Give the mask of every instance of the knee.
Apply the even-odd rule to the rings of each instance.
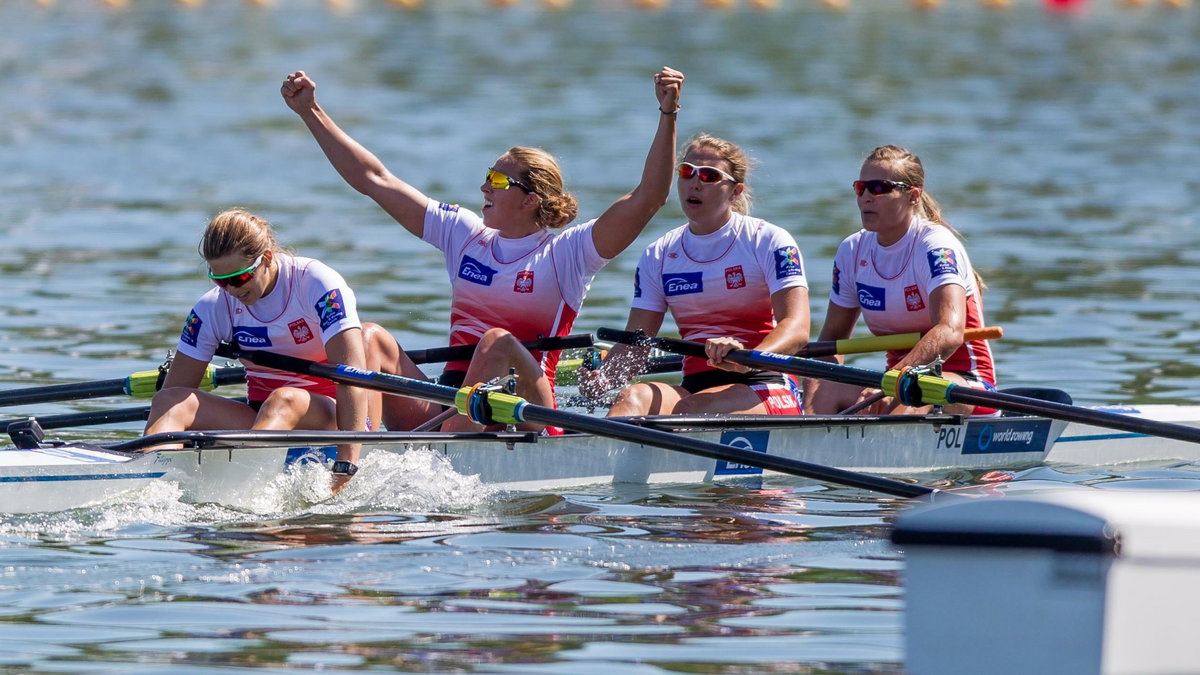
[[[167,387],[156,392],[152,399],[152,408],[158,411],[166,411],[174,409],[191,400],[195,400],[196,389],[185,387]]]
[[[492,328],[484,333],[476,349],[485,351],[489,350],[510,348],[513,345],[519,345],[519,341],[508,331],[502,328]]]
[[[378,324],[368,322],[363,324],[363,338],[366,361],[369,369],[378,369],[382,365],[391,366],[398,363],[403,350],[390,332]]]
[[[622,389],[615,398],[612,408],[619,409],[645,411],[650,410],[655,398],[655,391],[643,383],[637,383]],[[636,414],[646,414],[642,412]]]
[[[308,392],[295,387],[281,387],[271,392],[261,406],[261,414],[273,414],[280,411],[298,409],[305,404],[308,398]]]

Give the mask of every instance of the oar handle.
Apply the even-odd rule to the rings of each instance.
[[[478,345],[472,344],[456,346],[432,348],[407,351],[406,354],[417,364],[445,362],[470,359]],[[578,334],[565,336],[542,338],[532,341],[521,342],[524,347],[532,351],[552,351],[568,349],[590,347],[593,343],[593,338],[591,334]]]
[[[797,352],[797,356],[813,358],[841,354],[849,354],[910,349],[916,345],[924,335],[919,332],[845,339],[834,341],[823,341],[811,342]],[[1003,337],[1003,329],[998,326],[964,329],[963,341],[999,339]]]

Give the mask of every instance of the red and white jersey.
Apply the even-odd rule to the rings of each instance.
[[[569,228],[557,234],[546,230],[518,239],[502,238],[497,230],[485,226],[477,214],[457,206],[430,200],[424,223],[423,239],[444,253],[452,290],[450,346],[477,344],[487,329],[503,328],[522,341],[568,335],[594,276],[610,260],[598,254],[592,238],[593,221]],[[553,385],[560,351],[544,353],[533,352]],[[470,361],[457,361],[446,364],[447,371],[467,370]]]
[[[633,308],[656,312],[670,311],[683,339],[700,341],[717,337],[733,337],[752,350],[776,325],[771,298],[775,292],[792,287],[808,288],[800,252],[792,235],[782,228],[763,220],[736,213],[721,229],[706,235],[696,235],[685,225],[672,230],[648,246],[640,259],[635,278]],[[713,369],[701,358],[687,357],[684,361],[684,374]]]
[[[211,361],[219,342],[236,343],[243,349],[260,349],[319,362],[327,361],[325,342],[348,328],[361,328],[353,292],[340,274],[318,260],[276,253],[278,276],[273,290],[252,305],[245,305],[224,290],[214,286],[199,299],[188,316],[177,346],[177,352],[203,362]],[[329,380],[269,369],[243,361],[247,373],[248,397],[251,402],[265,400],[272,390],[285,386],[300,387],[331,396],[336,393],[336,385]]]
[[[876,335],[929,331],[933,326],[929,305],[930,293],[943,285],[954,284],[964,287],[966,298],[966,328],[983,327],[984,321],[982,299],[964,246],[949,228],[915,217],[905,237],[890,246],[879,246],[876,234],[862,229],[841,242],[835,258],[830,302],[842,307],[860,309],[869,330]],[[973,373],[986,382],[995,384],[994,366],[990,348],[986,340],[972,340],[964,343],[943,366],[943,370]],[[889,351],[888,368],[901,359],[908,351]]]

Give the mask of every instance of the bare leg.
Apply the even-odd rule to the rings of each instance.
[[[282,387],[273,391],[264,402],[251,429],[260,430],[289,430],[294,429],[337,430],[336,406],[333,398],[295,387]]]
[[[388,395],[372,391],[368,401],[368,416],[374,429],[379,429],[381,422],[387,429],[398,431],[410,430],[438,414],[441,409],[438,405],[405,397]],[[391,334],[380,325],[368,322],[363,325],[367,369],[427,381],[427,377],[405,353]]]
[[[255,411],[246,404],[196,389],[184,387],[168,387],[155,394],[144,435],[175,431],[225,429],[250,429],[255,420]],[[160,449],[179,446],[163,445],[152,449]]]
[[[728,384],[706,389],[685,397],[676,405],[673,412],[678,414],[713,413],[746,414],[767,414],[768,410],[759,395],[746,384]]]
[[[520,342],[506,330],[494,328],[485,333],[477,347],[465,376],[464,383],[469,386],[509,374],[509,368],[515,368],[518,380],[517,395],[533,404],[550,407],[554,406],[554,391],[540,364]],[[460,415],[449,420],[441,427],[445,431],[462,431],[479,430],[483,427]],[[518,427],[524,430],[540,431],[545,425],[526,423]]]
[[[655,382],[644,382],[629,386],[619,392],[607,415],[608,417],[653,415],[677,412],[677,404],[690,393],[681,387]]]

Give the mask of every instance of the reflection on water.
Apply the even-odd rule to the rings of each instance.
[[[265,214],[296,251],[328,261],[355,285],[362,313],[416,348],[444,343],[449,295],[440,257],[343,184],[277,94],[283,74],[302,67],[317,77],[324,105],[397,173],[431,195],[477,209],[482,169],[512,144],[542,145],[558,155],[586,218],[632,187],[656,120],[649,76],[664,63],[687,72],[681,135],[705,130],[741,142],[757,157],[755,213],[792,230],[803,248],[819,321],[835,246],[858,222],[848,186],[867,150],[886,141],[911,146],[926,160],[929,188],[967,237],[973,261],[988,281],[988,320],[1007,329],[996,350],[1003,385],[1061,386],[1081,402],[1186,403],[1199,397],[1196,220],[1200,190],[1191,159],[1200,143],[1200,15],[1093,1],[1084,12],[1050,15],[1032,0],[995,13],[965,0],[925,13],[900,0],[853,1],[845,12],[827,12],[817,3],[781,3],[776,11],[719,11],[681,0],[658,12],[632,11],[625,2],[578,2],[558,13],[530,1],[503,12],[471,0],[431,3],[411,13],[383,3],[206,3],[192,11],[173,3],[133,3],[119,12],[85,0],[0,3],[1,51],[0,268],[8,295],[0,328],[0,387],[120,377],[156,366],[174,342],[188,307],[208,287],[194,245],[209,215],[236,204]],[[378,667],[410,671],[631,672],[899,672],[902,656],[902,555],[883,536],[901,503],[856,491],[789,480],[746,486],[597,487],[557,493],[498,494],[416,453],[362,473],[336,498],[316,470],[264,488],[250,508],[184,504],[167,484],[96,509],[0,520],[0,668],[90,672],[319,667],[332,672]],[[1050,489],[1195,490],[1194,466],[1013,468],[923,476],[924,482],[997,494]],[[599,274],[575,327],[583,332],[624,323],[638,248],[682,220],[672,202],[634,246]],[[129,402],[103,400],[24,407],[7,413],[50,414]]]

